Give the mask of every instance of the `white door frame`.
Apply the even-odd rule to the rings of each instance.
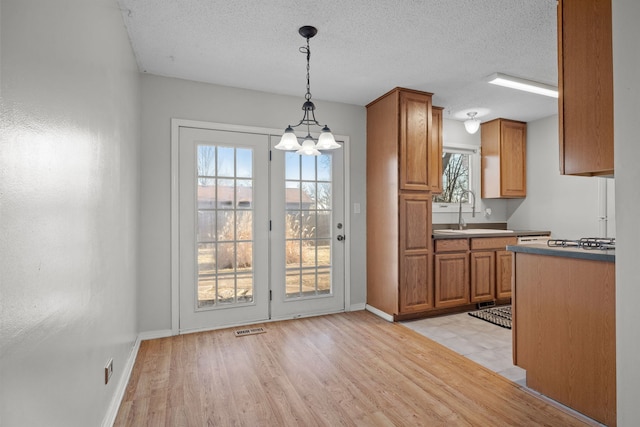
[[[171,246],[171,329],[173,335],[179,335],[179,198],[178,176],[179,170],[179,127],[189,127],[225,131],[230,131],[278,136],[282,134],[282,129],[265,128],[181,119],[171,118],[171,125]],[[344,186],[345,214],[344,221],[346,238],[344,242],[345,246],[344,261],[344,297],[345,311],[350,311],[350,238],[350,218],[351,214],[350,181],[349,167],[350,151],[349,137],[335,134],[335,138],[344,141]]]

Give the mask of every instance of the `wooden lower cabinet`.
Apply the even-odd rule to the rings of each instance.
[[[509,299],[511,295],[512,267],[512,253],[504,250],[505,246],[516,244],[517,237],[502,237],[439,239],[434,242],[434,280],[435,298],[434,307],[439,308],[457,307],[475,303]]]
[[[469,255],[466,253],[436,254],[434,270],[435,274],[434,282],[435,290],[435,307],[442,308],[464,305],[469,303]]]
[[[399,314],[405,314],[422,311],[433,308],[433,291],[431,277],[431,261],[432,257],[431,246],[431,197],[429,193],[413,192],[400,194],[400,245],[399,296]]]
[[[515,275],[513,332],[514,344],[514,364],[525,369],[527,386],[608,426],[616,426],[616,350],[615,263],[558,256],[550,256],[515,252]]]
[[[512,283],[513,261],[513,256],[512,252],[504,250],[499,250],[495,252],[496,268],[496,298],[498,299],[511,298],[512,294]]]
[[[422,311],[433,308],[433,302],[431,288],[428,279],[430,275],[431,267],[430,265],[431,253],[422,254],[406,255],[401,258],[401,274],[399,294],[400,313],[404,314],[418,311]]]
[[[496,281],[496,264],[495,266],[496,255],[494,251],[482,251],[480,252],[472,252],[470,255],[471,302],[476,302],[493,301],[496,297],[495,287]]]

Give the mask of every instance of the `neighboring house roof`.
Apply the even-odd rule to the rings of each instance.
[[[216,187],[218,195],[218,202],[228,202],[233,203],[234,197],[234,189],[237,190],[237,197],[236,204],[251,204],[253,192],[251,187],[214,186],[216,185],[208,186],[198,185],[198,201],[216,201]],[[286,188],[285,198],[287,204],[296,204],[300,203],[308,205],[313,202],[312,198],[304,191],[300,192],[300,190],[295,188]]]

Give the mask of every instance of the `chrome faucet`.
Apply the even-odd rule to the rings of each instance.
[[[475,194],[470,190],[463,190],[460,194],[458,222],[459,231],[464,229],[464,222],[462,216],[462,196],[466,193],[470,194],[472,197],[472,217],[475,217]]]

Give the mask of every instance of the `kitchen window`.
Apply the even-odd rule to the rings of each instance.
[[[447,144],[443,146],[442,167],[443,172],[442,179],[443,189],[442,193],[433,196],[433,212],[450,212],[457,211],[461,200],[464,212],[471,212],[470,195],[464,191],[471,190],[479,201],[479,165],[480,161],[479,148],[475,146]]]

